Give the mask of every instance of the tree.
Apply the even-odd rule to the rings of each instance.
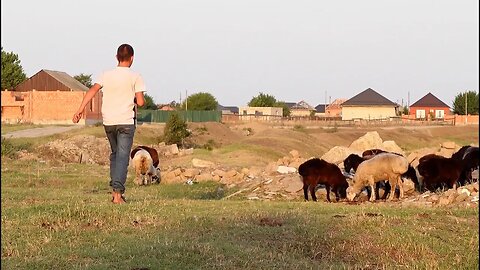
[[[18,55],[12,52],[5,52],[1,46],[1,86],[2,90],[5,89],[11,89],[27,79],[27,77],[21,65],[21,61],[19,59]]]
[[[171,114],[165,126],[164,133],[164,139],[166,144],[174,144],[181,145],[183,144],[183,140],[191,134],[187,129],[187,125],[185,121],[179,117],[178,112],[177,114],[176,112]]]
[[[141,107],[139,107],[139,109],[146,110],[157,110],[158,108],[154,101],[152,97],[147,94],[144,94],[145,104]]]
[[[265,94],[261,92],[260,92],[258,96],[252,98],[248,104],[246,104],[250,107],[282,107],[283,109],[283,117],[287,117],[290,116],[290,110],[286,103],[282,101],[277,101],[275,97],[271,95]]]
[[[282,107],[283,109],[283,117],[287,117],[290,116],[290,108],[287,106],[285,102],[281,101],[275,104],[275,107]]]
[[[90,88],[93,86],[92,81],[92,74],[87,75],[87,74],[80,73],[79,75],[75,75],[74,78],[81,83],[87,87]]]
[[[461,115],[465,115],[465,102],[467,102],[467,112],[468,114],[477,115],[479,112],[479,95],[477,92],[473,91],[467,91],[467,92],[457,94],[457,95],[454,100],[453,105],[453,113]],[[466,95],[466,100],[465,98]]]
[[[249,107],[274,107],[277,103],[277,102],[274,96],[262,93],[261,91],[258,96],[252,98],[250,102],[248,104]]]
[[[193,110],[203,110],[210,111],[217,110],[218,104],[214,96],[213,96],[209,93],[201,92],[190,95],[182,104],[182,109]]]

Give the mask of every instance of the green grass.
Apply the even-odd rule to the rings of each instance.
[[[292,201],[261,202],[244,200],[240,197],[221,199],[216,196],[220,183],[210,182],[191,185],[175,184],[138,187],[133,184],[131,172],[127,181],[127,205],[112,205],[107,179],[109,169],[104,166],[77,164],[58,166],[42,163],[2,159],[1,197],[2,205],[2,255],[1,266],[8,269],[356,269],[478,269],[478,208],[452,208],[402,207],[398,205],[372,204],[351,205],[334,203],[312,202]],[[230,194],[236,190],[225,190],[225,195]]]
[[[12,124],[2,123],[1,126],[1,135],[12,132],[17,131],[28,129],[46,127],[43,125],[37,125],[28,123],[20,124]]]

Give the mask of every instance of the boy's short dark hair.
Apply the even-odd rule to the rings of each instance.
[[[117,50],[117,59],[119,62],[128,61],[134,54],[134,52],[133,47],[128,44],[123,44],[119,46]]]

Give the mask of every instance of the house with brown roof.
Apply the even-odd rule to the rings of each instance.
[[[1,118],[2,122],[11,123],[20,123],[24,122],[38,124],[72,124],[71,118],[78,108],[82,101],[84,96],[88,90],[88,88],[65,72],[48,70],[42,69],[30,78],[16,86],[12,91],[1,91]],[[101,108],[102,96],[99,91],[94,97],[90,103],[86,105],[84,116],[81,122],[88,124],[93,124],[97,122],[101,122]]]
[[[429,92],[428,94],[421,98],[410,106],[409,115],[414,115],[418,119],[444,119],[445,115],[451,115],[450,107],[445,103]]]
[[[357,119],[372,120],[388,119],[396,116],[396,109],[398,106],[397,104],[389,100],[372,89],[369,88],[349,99],[341,104],[342,112],[342,120],[353,120]]]

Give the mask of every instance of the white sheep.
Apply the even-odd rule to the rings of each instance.
[[[143,149],[138,149],[135,153],[132,159],[133,166],[135,170],[136,175],[135,182],[138,185],[146,185],[150,183],[156,182],[160,182],[160,170],[154,167],[154,162],[149,152]]]
[[[353,184],[347,190],[347,200],[352,201],[359,194],[364,187],[369,186],[372,191],[369,200],[374,202],[375,198],[374,186],[376,182],[388,180],[391,186],[392,191],[387,199],[390,200],[394,197],[396,187],[398,183],[400,191],[400,198],[403,198],[403,191],[401,175],[407,172],[409,164],[406,158],[402,156],[390,153],[381,153],[372,158],[361,163],[358,167],[353,179]]]

